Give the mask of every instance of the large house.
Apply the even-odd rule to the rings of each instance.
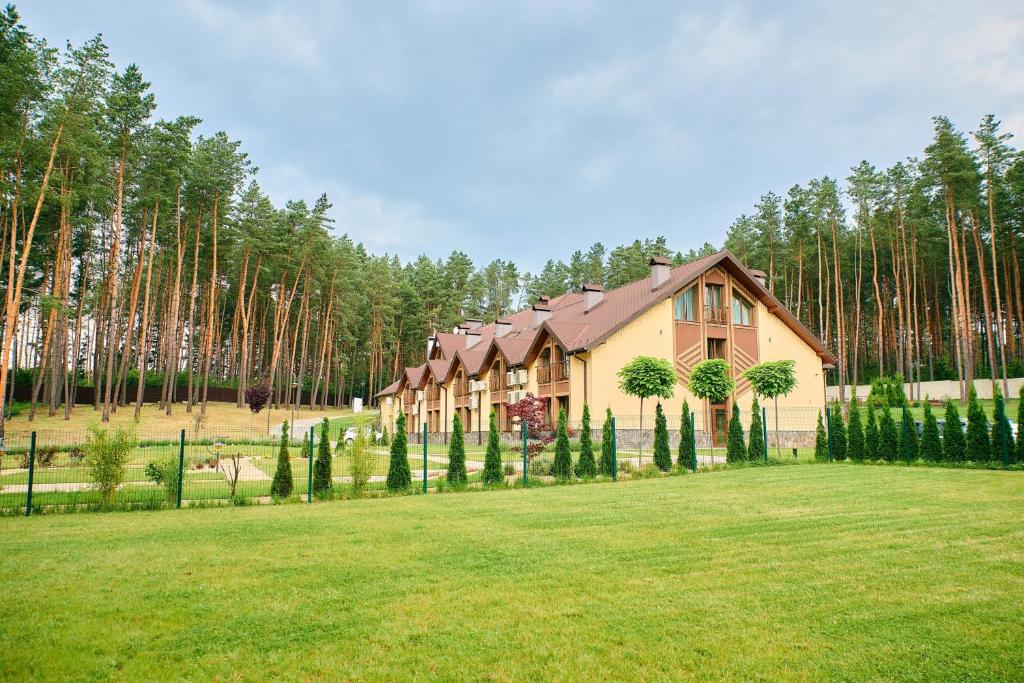
[[[407,431],[415,434],[425,424],[430,434],[447,435],[458,413],[467,432],[486,432],[490,410],[496,411],[501,430],[513,429],[506,406],[531,393],[545,401],[553,423],[562,408],[573,422],[578,422],[587,403],[598,421],[608,407],[618,416],[638,415],[639,401],[619,391],[617,371],[633,358],[642,354],[672,360],[679,383],[672,399],[662,402],[668,415],[678,415],[685,398],[692,410],[703,411],[703,423],[710,426],[716,441],[724,440],[726,419],[734,400],[746,411],[752,397],[750,385],[740,375],[748,367],[766,360],[792,359],[796,362],[797,388],[779,401],[781,407],[820,409],[825,403],[825,370],[834,366],[835,358],[816,337],[797,320],[764,285],[764,273],[748,269],[726,250],[674,268],[666,258],[652,258],[650,277],[607,292],[599,285],[584,285],[580,291],[540,300],[529,308],[486,325],[479,320],[467,320],[451,333],[437,332],[427,341],[425,363],[406,369],[398,379],[379,393],[382,422],[393,434],[399,410],[407,415]],[[712,405],[694,398],[685,387],[694,364],[709,358],[727,359],[737,380],[734,395],[724,403]]]

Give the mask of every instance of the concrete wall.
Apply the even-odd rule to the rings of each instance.
[[[942,380],[936,381],[920,382],[920,397],[941,400],[951,398],[960,399],[959,383],[955,380]],[[991,379],[975,379],[974,385],[979,398],[986,399],[993,398]],[[1016,398],[1024,384],[1024,378],[1008,378],[1009,398]],[[862,400],[866,399],[870,392],[870,385],[858,385],[856,389],[858,398]],[[826,388],[829,400],[839,399],[839,386],[830,386]],[[851,384],[845,386],[845,394],[847,401],[853,396]],[[911,395],[912,383],[904,383],[904,391],[909,399]],[[913,395],[917,395],[917,384],[913,383]],[[1001,390],[1001,379],[999,385]]]

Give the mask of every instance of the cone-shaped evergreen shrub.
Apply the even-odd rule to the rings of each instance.
[[[289,429],[288,421],[283,421],[281,429],[280,444],[277,465],[271,484],[271,495],[277,498],[288,498],[291,494],[294,486],[288,447]]]
[[[937,420],[934,415],[929,402],[926,397],[923,408],[922,433],[920,448],[920,455],[923,460],[927,462],[938,462],[942,460],[942,448]]]
[[[300,457],[305,458],[309,456],[309,433],[303,429],[303,436],[300,453]]]
[[[313,485],[314,493],[322,495],[329,491],[332,487],[332,460],[329,436],[329,422],[327,418],[323,418],[321,425],[317,456],[314,465]]]
[[[956,463],[963,462],[966,458],[966,442],[959,413],[955,403],[951,400],[947,400],[945,408],[945,423],[943,427],[942,441],[943,445],[943,461]]]
[[[396,432],[391,444],[389,469],[386,480],[387,489],[391,491],[403,491],[408,489],[411,484],[411,473],[408,458],[408,452],[406,429],[406,419],[404,414],[400,412],[396,422]]]
[[[453,427],[448,452],[448,460],[447,479],[448,483],[455,487],[464,486],[468,480],[465,463],[465,452],[463,426],[460,416],[456,414],[453,418]]]
[[[383,426],[382,431],[382,435],[379,443],[383,446],[390,446],[390,437],[389,432],[387,426]]]
[[[555,477],[560,480],[564,480],[569,479],[572,475],[572,464],[569,441],[567,431],[567,419],[564,409],[560,409],[559,413],[556,436],[555,447],[555,455],[552,467],[552,472]]]
[[[836,461],[844,461],[847,456],[847,437],[846,430],[843,419],[841,406],[837,401],[832,406],[830,426],[832,437],[832,444],[833,456]]]
[[[900,458],[908,462],[916,460],[919,456],[919,440],[915,422],[908,408],[903,406],[901,418]]]
[[[656,406],[655,424],[653,449],[654,453],[653,459],[656,466],[662,471],[667,471],[671,469],[672,463],[671,453],[667,428],[667,422],[660,401]]]
[[[986,462],[992,459],[992,446],[989,435],[989,423],[972,383],[969,394],[968,413],[968,422],[966,438],[966,458],[973,462]]]
[[[727,463],[733,463],[741,462],[747,460],[747,454],[738,405],[734,401],[728,426],[727,449]]]
[[[677,463],[679,467],[685,469],[691,467],[692,463],[693,449],[693,436],[690,421],[691,420],[689,407],[685,399],[684,400],[681,413],[680,432],[680,441],[678,447],[678,452]]]
[[[597,465],[594,457],[592,440],[591,435],[591,418],[588,404],[584,404],[583,408],[581,429],[580,436],[580,454],[575,467],[575,472],[578,477],[583,478],[592,478],[596,476],[597,470]]]
[[[992,461],[1012,463],[1013,445],[1012,433],[1006,414],[1005,401],[997,385],[994,395],[994,401],[993,420],[991,436],[992,452]]]
[[[766,445],[764,437],[764,428],[761,411],[756,395],[753,397],[751,410],[752,414],[750,429],[748,439],[748,456],[750,460],[766,460]]]
[[[848,420],[848,455],[850,459],[858,462],[863,461],[865,453],[865,437],[861,421],[860,412],[857,399],[855,397],[850,401]]]
[[[867,407],[867,418],[865,430],[864,445],[864,459],[868,461],[874,461],[878,459],[879,443],[879,434],[875,412],[874,408],[869,405]]]
[[[1015,461],[1024,465],[1024,385],[1020,387],[1017,418],[1017,437]]]
[[[817,420],[815,435],[815,460],[819,462],[824,462],[828,461],[828,445],[827,436],[824,425],[821,411],[819,409]]]
[[[599,470],[602,475],[611,476],[613,472],[614,462],[615,437],[613,429],[613,414],[608,407],[602,430],[601,452],[601,456],[599,464]]]
[[[489,416],[489,425],[487,445],[485,456],[484,468],[482,478],[485,485],[501,484],[505,481],[503,472],[496,412],[492,409]],[[463,474],[465,477],[465,471],[463,462]]]
[[[899,443],[900,437],[896,423],[892,415],[891,410],[888,404],[883,403],[880,413],[879,428],[879,436],[878,455],[880,459],[887,461],[895,461],[899,454],[901,449]]]

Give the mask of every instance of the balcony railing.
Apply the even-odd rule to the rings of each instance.
[[[569,376],[569,359],[564,360],[550,365],[539,365],[537,369],[538,384],[547,384],[566,380]]]
[[[723,325],[728,323],[728,308],[724,307],[705,305],[704,310],[705,322],[712,324],[721,324]]]
[[[469,393],[469,380],[462,380],[454,384],[454,396],[457,398],[466,397]]]
[[[492,370],[489,380],[489,390],[493,392],[505,389],[504,378],[504,374],[500,372]]]

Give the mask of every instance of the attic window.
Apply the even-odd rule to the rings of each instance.
[[[696,304],[695,299],[696,287],[691,287],[682,293],[676,296],[674,301],[675,311],[674,317],[676,321],[696,321]]]
[[[734,293],[732,311],[733,319],[733,323],[739,325],[752,325],[753,317],[753,307],[746,299],[739,295]]]

